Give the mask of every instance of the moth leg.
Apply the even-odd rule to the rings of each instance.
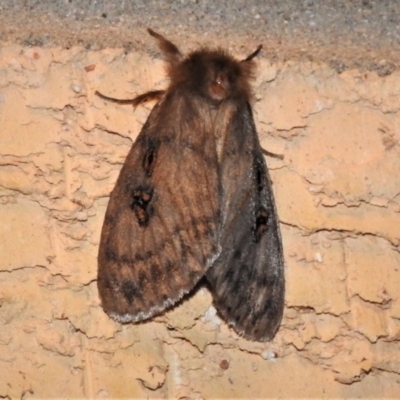
[[[284,155],[280,154],[277,154],[269,151],[263,148],[261,148],[262,153],[267,156],[274,158],[276,158],[282,160],[284,159]]]
[[[148,101],[157,100],[157,101],[161,99],[165,93],[165,90],[152,90],[138,96],[132,100],[132,104],[135,108],[136,107],[141,104]]]
[[[98,96],[103,99],[119,104],[132,104],[134,108],[135,108],[142,103],[153,100],[160,100],[165,93],[165,90],[152,90],[138,96],[132,99],[116,99],[105,95],[97,91],[94,93]]]

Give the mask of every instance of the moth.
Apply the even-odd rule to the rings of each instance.
[[[253,59],[260,51],[261,46],[244,60],[238,61],[225,51],[202,48],[184,56],[175,44],[148,28],[149,34],[156,38],[165,59],[170,82],[167,89],[150,91],[131,100],[115,100],[136,106],[151,99],[157,101],[127,157],[111,194],[102,229],[98,260],[98,288],[103,308],[112,318],[123,323],[143,321],[161,313],[175,304],[194,288],[201,279],[208,281],[215,306],[222,317],[241,335],[252,340],[263,341],[272,339],[279,327],[283,312],[284,294],[284,265],[281,238],[271,183],[257,134],[251,108],[251,82],[255,65]],[[98,93],[103,99],[112,99]]]

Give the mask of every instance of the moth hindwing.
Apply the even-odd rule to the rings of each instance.
[[[250,81],[254,67],[252,60],[262,46],[243,61],[238,61],[222,50],[201,49],[184,56],[175,45],[149,28],[149,33],[156,38],[166,61],[170,83],[168,89],[148,92],[128,101],[136,106],[149,98],[158,100],[127,157],[110,197],[102,231],[98,260],[98,287],[103,308],[111,316],[121,322],[142,321],[160,313],[177,302],[204,277],[209,283],[216,307],[224,319],[240,334],[252,340],[270,340],[278,329],[282,317],[284,296],[284,268],[281,239],[270,179],[257,135],[250,105],[251,94]]]

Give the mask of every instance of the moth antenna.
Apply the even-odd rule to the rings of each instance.
[[[262,48],[262,45],[259,45],[256,50],[252,53],[246,58],[240,62],[246,62],[250,61],[255,57],[258,55]]]
[[[166,59],[166,61],[170,63],[171,64],[175,64],[179,62],[180,62],[183,57],[182,53],[180,51],[177,46],[165,38],[161,35],[152,30],[153,29],[148,28],[147,30],[151,36],[155,37],[158,41],[159,46]]]

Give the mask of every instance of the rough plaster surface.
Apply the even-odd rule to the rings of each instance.
[[[107,102],[93,95],[96,90],[113,97],[130,98],[143,91],[166,86],[162,60],[153,53],[111,48],[93,51],[78,47],[67,49],[6,45],[0,51],[0,398],[111,398],[126,397],[155,398],[400,397],[400,72],[379,76],[378,72],[349,69],[341,73],[324,63],[273,61],[261,56],[258,60],[258,75],[254,83],[256,123],[264,148],[284,155],[284,160],[268,159],[281,225],[286,263],[287,289],[284,319],[276,338],[270,343],[250,342],[238,337],[216,314],[209,292],[203,287],[167,314],[143,324],[121,325],[109,319],[100,308],[96,284],[96,261],[100,232],[108,197],[128,150],[146,119],[151,105],[136,109]]]
[[[248,49],[249,43],[263,43],[265,56],[278,60],[322,60],[338,71],[356,67],[363,70],[375,70],[381,77],[389,74],[400,66],[400,2],[391,0],[214,0],[124,0],[120,1],[100,0],[81,1],[77,0],[0,0],[0,42],[22,44],[26,46],[65,47],[81,46],[91,50],[112,47],[121,47],[143,51],[148,45],[148,36],[139,33],[149,27],[162,32],[172,38],[179,37],[185,42],[209,43],[237,49]]]

